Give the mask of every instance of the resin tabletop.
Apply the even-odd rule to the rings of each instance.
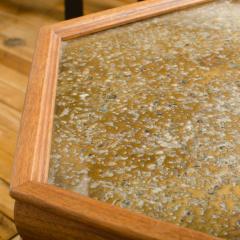
[[[67,41],[63,44],[58,80],[49,182],[65,189],[74,191],[92,198],[145,214],[152,217],[228,239],[235,240],[240,229],[240,78],[240,1],[218,1],[202,6],[158,17]]]

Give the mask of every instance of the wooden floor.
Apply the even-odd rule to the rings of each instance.
[[[19,240],[13,219],[13,210],[14,202],[9,196],[9,186],[16,140],[22,110],[29,71],[37,33],[41,26],[63,20],[63,0],[40,0],[36,1],[28,0],[1,0],[0,3],[0,240],[6,240],[10,239]],[[123,5],[128,3],[135,2],[135,0],[85,0],[85,14]]]

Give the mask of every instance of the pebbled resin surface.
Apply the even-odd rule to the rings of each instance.
[[[240,240],[240,19],[240,1],[217,1],[196,8],[151,19],[84,37],[64,43],[58,82],[49,182],[59,186],[124,208],[128,208],[155,218],[174,223],[231,240]]]

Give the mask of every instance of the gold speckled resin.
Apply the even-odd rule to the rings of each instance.
[[[65,42],[63,47],[58,80],[49,182],[56,185],[120,207],[128,208],[155,218],[167,221],[231,240],[240,240],[240,1],[231,1],[225,0],[135,23]]]

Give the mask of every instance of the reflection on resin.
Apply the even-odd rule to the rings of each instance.
[[[210,4],[136,23],[69,41],[64,44],[60,68],[57,92],[49,182],[66,189],[72,190],[99,200],[136,211],[161,220],[167,221],[228,239],[235,240],[239,239],[240,221],[240,84],[240,1],[217,1]]]

